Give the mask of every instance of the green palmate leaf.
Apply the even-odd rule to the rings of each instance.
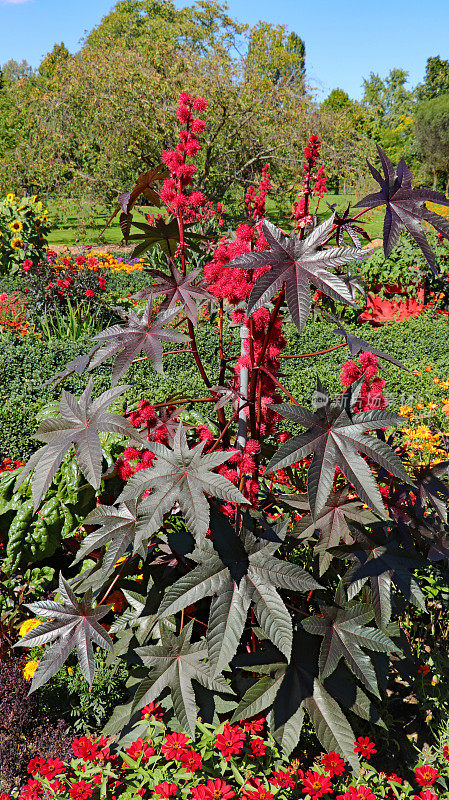
[[[151,364],[158,372],[162,372],[162,364],[163,352],[162,341],[183,343],[187,339],[186,335],[167,327],[167,323],[171,321],[177,313],[176,308],[153,317],[153,302],[150,298],[141,317],[131,309],[122,315],[126,320],[126,325],[115,325],[96,335],[95,340],[103,345],[94,355],[89,366],[90,371],[110,358],[115,357],[114,365],[111,378],[112,385],[116,385],[126,372],[136,356],[143,352]]]
[[[204,662],[208,654],[207,646],[204,640],[191,644],[193,621],[177,636],[162,625],[161,630],[162,645],[141,647],[136,650],[144,665],[150,668],[149,676],[143,680],[136,690],[132,711],[138,710],[147,704],[156,700],[165,689],[170,689],[175,714],[182,727],[188,730],[194,740],[197,712],[194,688],[192,683],[193,679],[206,688],[219,692],[234,694],[222,676],[212,677],[208,667]]]
[[[191,531],[198,535],[205,535],[209,527],[209,504],[204,494],[206,494],[232,502],[248,504],[248,500],[229,480],[212,471],[226,461],[236,451],[218,452],[203,455],[205,441],[189,449],[184,429],[180,423],[175,436],[172,450],[154,441],[151,446],[157,457],[151,468],[141,470],[131,477],[121,495],[120,502],[140,497],[145,491],[152,490],[151,494],[140,503],[140,511],[146,515],[148,526],[146,532],[147,537],[157,531],[162,523],[164,514],[170,512],[175,502],[179,503],[186,522]]]
[[[258,540],[248,532],[238,548],[232,545],[234,531],[223,515],[213,514],[211,520],[211,528],[214,544],[220,527],[230,539],[229,558],[222,559],[208,542],[193,554],[193,558],[201,563],[167,590],[157,615],[159,619],[169,616],[208,596],[213,596],[208,627],[207,640],[213,675],[218,674],[231,660],[235,654],[243,632],[249,606],[253,604],[255,616],[264,633],[286,657],[290,657],[292,637],[292,625],[290,615],[275,587],[299,591],[321,588],[314,578],[298,566],[276,559],[273,554],[280,544]],[[238,558],[233,557],[233,550],[238,552]]]
[[[166,298],[160,307],[162,312],[173,308],[177,302],[181,303],[186,316],[195,326],[198,321],[198,314],[197,301],[205,301],[216,302],[215,298],[200,285],[193,283],[201,270],[197,269],[185,275],[178,271],[171,261],[169,263],[170,275],[156,269],[149,269],[145,271],[150,275],[159,278],[161,282],[142,289],[133,296],[136,300],[141,301],[164,294]]]
[[[399,648],[381,631],[367,627],[366,623],[372,620],[374,613],[369,606],[361,604],[343,607],[345,600],[340,584],[335,599],[336,605],[331,607],[325,606],[321,607],[322,615],[309,617],[302,623],[304,628],[308,633],[323,637],[320,652],[319,664],[320,670],[320,679],[323,680],[334,672],[342,657],[355,676],[373,693],[380,696],[373,664],[362,648],[380,652],[397,652]]]
[[[107,605],[92,607],[92,591],[87,592],[80,601],[76,597],[69,585],[60,574],[59,587],[62,603],[51,601],[40,601],[27,606],[36,616],[47,620],[28,633],[14,646],[27,647],[38,647],[58,639],[43,655],[35,672],[30,691],[33,692],[55,675],[66,661],[72,651],[76,650],[81,670],[88,683],[92,684],[95,673],[95,664],[93,643],[111,652],[113,645],[111,639],[98,621],[109,612],[111,607]]]
[[[285,285],[287,305],[293,320],[299,331],[303,330],[311,309],[311,300],[310,283],[330,297],[344,304],[356,306],[351,291],[342,278],[329,271],[356,259],[360,254],[361,250],[345,247],[333,247],[323,250],[319,249],[327,239],[333,227],[333,216],[318,226],[304,240],[295,234],[288,237],[278,228],[266,220],[262,223],[263,234],[271,248],[267,251],[247,253],[239,256],[224,266],[233,268],[256,269],[263,267],[271,268],[256,280],[249,299],[247,313],[249,314],[263,306]]]
[[[78,466],[87,480],[95,489],[99,488],[101,479],[103,454],[98,432],[102,431],[120,434],[145,445],[145,440],[140,438],[137,432],[126,419],[117,414],[108,412],[107,408],[128,389],[126,385],[106,391],[95,400],[92,400],[93,383],[90,379],[78,402],[72,394],[63,390],[60,405],[60,418],[45,418],[35,434],[35,438],[47,443],[32,455],[19,476],[17,486],[21,485],[29,474],[34,470],[32,488],[35,511],[56,474],[64,456],[73,445]]]
[[[383,237],[385,258],[389,256],[398,240],[401,230],[405,228],[419,246],[432,269],[436,274],[435,256],[422,228],[421,221],[426,221],[433,225],[441,235],[449,239],[449,224],[447,219],[427,209],[425,203],[429,201],[447,206],[449,201],[444,194],[434,191],[412,187],[412,174],[402,158],[395,170],[391,162],[384,151],[377,145],[378,152],[384,176],[368,162],[368,166],[374,178],[381,187],[380,191],[365,197],[357,203],[355,207],[374,207],[386,205],[386,212],[384,220]]]
[[[347,500],[349,492],[346,487],[339,491],[331,493],[325,506],[314,521],[310,513],[303,517],[294,525],[291,535],[296,536],[303,540],[309,540],[318,536],[318,541],[313,551],[319,558],[319,566],[320,576],[326,572],[334,556],[330,549],[342,543],[350,544],[353,540],[346,518],[366,523],[376,520],[374,515],[363,507],[361,501]],[[278,499],[294,508],[305,510],[310,508],[307,498],[299,495],[289,495],[281,494]]]
[[[313,453],[313,459],[308,472],[308,497],[313,520],[323,511],[332,488],[336,467],[340,467],[345,476],[351,483],[362,501],[368,505],[382,518],[387,516],[377,484],[370,469],[359,453],[363,454],[389,472],[408,483],[412,483],[399,458],[393,450],[377,437],[367,436],[366,432],[403,424],[404,417],[384,411],[366,411],[353,416],[338,404],[328,402],[328,395],[318,381],[318,392],[326,402],[313,413],[300,406],[283,404],[271,406],[280,415],[309,429],[306,433],[290,438],[276,453],[267,466],[267,473],[289,466]]]
[[[385,629],[391,619],[393,595],[393,586],[401,592],[409,601],[422,610],[426,611],[425,599],[413,574],[413,570],[423,564],[419,559],[410,557],[391,537],[385,534],[385,527],[381,522],[366,529],[354,522],[349,525],[356,541],[351,545],[334,548],[335,554],[348,556],[356,562],[345,575],[345,582],[348,587],[348,596],[350,600],[356,596],[368,580],[371,585],[375,618],[379,627]]]
[[[105,554],[102,567],[104,575],[110,574],[118,560],[132,544],[132,554],[139,554],[145,559],[147,550],[147,522],[150,521],[145,514],[140,514],[138,509],[136,499],[122,504],[117,508],[113,506],[97,506],[86,518],[83,524],[101,526],[95,531],[87,535],[83,541],[74,563],[78,562],[87,555],[98,548],[109,545]]]

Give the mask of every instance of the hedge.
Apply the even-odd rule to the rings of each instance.
[[[17,340],[4,336],[0,366],[0,422],[2,434],[0,452],[1,458],[27,458],[40,444],[32,438],[36,425],[36,415],[48,402],[60,399],[61,386],[41,386],[45,381],[78,354],[88,352],[90,340],[44,342],[33,337]],[[421,371],[420,376],[401,370],[385,361],[380,362],[386,386],[385,390],[392,406],[397,408],[401,404],[427,403],[434,399],[440,406],[446,393],[433,379],[449,379],[448,317],[429,313],[399,323],[391,322],[376,330],[367,325],[358,327],[355,332],[378,348],[395,356],[411,370]],[[191,356],[167,356],[164,360],[164,373],[160,376],[145,361],[132,365],[126,376],[126,382],[132,386],[125,396],[128,408],[144,396],[155,403],[173,395],[204,397],[205,391]],[[339,376],[342,363],[351,357],[347,348],[341,348],[332,352],[311,358],[283,360],[281,380],[300,402],[309,405],[318,375],[332,393],[341,391]],[[310,353],[329,348],[343,340],[332,333],[334,324],[310,321],[300,338],[294,325],[287,324],[285,332],[290,345],[284,354]],[[215,323],[202,322],[197,330],[198,347],[213,382],[218,381],[218,358]],[[93,373],[95,393],[99,393],[109,387],[110,367],[107,363]],[[78,395],[83,390],[89,376],[70,376],[62,386]],[[239,336],[235,332],[234,353],[239,349]],[[202,413],[210,413],[213,407],[203,404]],[[440,423],[446,419],[436,414],[435,421]],[[430,365],[431,372],[424,371]]]

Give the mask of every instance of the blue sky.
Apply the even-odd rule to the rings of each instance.
[[[345,89],[353,98],[361,98],[362,79],[372,71],[384,76],[393,67],[400,67],[410,72],[410,86],[422,80],[427,56],[435,55],[449,59],[449,8],[446,0],[378,0],[374,2],[346,0],[308,0],[229,0],[230,13],[244,23],[255,24],[260,18],[276,24],[285,24],[305,39],[307,72],[310,81],[324,97],[335,87]],[[75,52],[84,33],[92,28],[115,4],[110,0],[0,0],[0,64],[10,58],[25,59],[34,66],[38,65],[44,54],[50,50],[55,42],[64,41],[71,52]],[[178,8],[185,4],[185,0],[175,0]]]

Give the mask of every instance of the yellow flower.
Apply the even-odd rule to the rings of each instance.
[[[19,233],[23,230],[23,225],[21,221],[19,220],[15,220],[14,222],[10,223],[9,228],[13,233]]]
[[[67,669],[67,673],[70,675],[74,674],[73,673],[73,669],[72,667],[68,667]]]
[[[436,403],[432,402],[430,402],[427,404],[427,408],[433,410],[437,408],[437,407]]]
[[[23,670],[23,676],[26,681],[31,681],[34,676],[36,670],[38,666],[39,662],[35,660],[27,662]]]
[[[7,200],[7,202],[11,203],[13,202],[15,197],[14,193],[9,193],[6,198]]]
[[[401,406],[399,409],[399,414],[403,416],[406,416],[412,413],[412,408],[408,406]]]
[[[11,241],[11,248],[14,249],[22,249],[23,247],[23,240],[19,237],[14,237]]]
[[[40,620],[34,618],[30,619],[24,621],[20,627],[19,632],[19,636],[22,637],[35,628],[41,624]]]
[[[416,409],[418,410],[422,410],[424,408],[424,404],[420,403],[416,404]]]

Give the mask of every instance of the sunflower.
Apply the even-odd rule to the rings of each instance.
[[[14,249],[22,249],[23,247],[23,240],[19,237],[14,237],[11,241],[11,248]]]
[[[15,197],[14,193],[9,193],[6,198],[7,202],[12,203],[14,201]]]
[[[26,681],[30,681],[34,676],[36,670],[38,666],[39,662],[35,660],[31,660],[25,664],[23,671],[23,676]]]
[[[21,221],[19,220],[15,220],[15,221],[9,224],[9,229],[14,233],[19,233],[23,230],[23,225]]]

